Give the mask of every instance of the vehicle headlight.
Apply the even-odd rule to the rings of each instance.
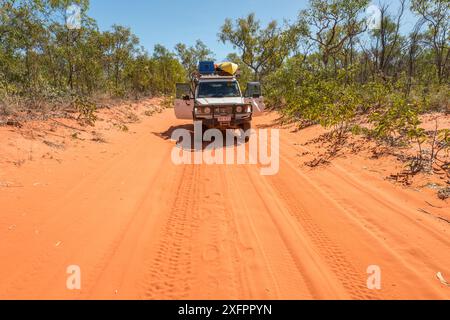
[[[243,107],[242,106],[238,106],[237,108],[236,106],[236,112],[238,113],[242,113],[243,111]]]
[[[205,107],[203,110],[204,113],[206,114],[210,114],[211,113],[211,109],[209,107]]]

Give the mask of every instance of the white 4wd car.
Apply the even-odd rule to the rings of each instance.
[[[201,75],[193,78],[192,84],[177,84],[177,89],[175,105],[175,114],[178,119],[187,119],[195,121],[201,121],[205,129],[215,128],[222,129],[240,128],[246,131],[251,128],[251,124],[253,117],[261,115],[264,110],[263,98],[261,96],[261,88],[260,84],[255,82],[247,84],[247,91],[243,95],[238,82],[234,76],[207,75]]]

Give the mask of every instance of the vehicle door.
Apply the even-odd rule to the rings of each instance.
[[[177,119],[189,120],[193,120],[193,114],[194,102],[190,84],[186,83],[176,83],[176,95],[174,107],[175,113]]]
[[[262,116],[265,110],[265,108],[264,97],[262,96],[261,85],[259,82],[249,82],[248,84],[247,82],[247,87],[245,95],[245,103],[250,103],[253,107],[253,117]]]

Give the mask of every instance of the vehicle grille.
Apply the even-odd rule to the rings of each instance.
[[[232,114],[233,112],[233,107],[229,106],[227,107],[216,107],[215,110],[215,114]]]

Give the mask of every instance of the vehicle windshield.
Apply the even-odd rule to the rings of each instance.
[[[199,84],[198,94],[198,98],[213,98],[234,97],[240,97],[241,95],[238,84],[237,82],[223,81],[221,82],[204,82]]]

